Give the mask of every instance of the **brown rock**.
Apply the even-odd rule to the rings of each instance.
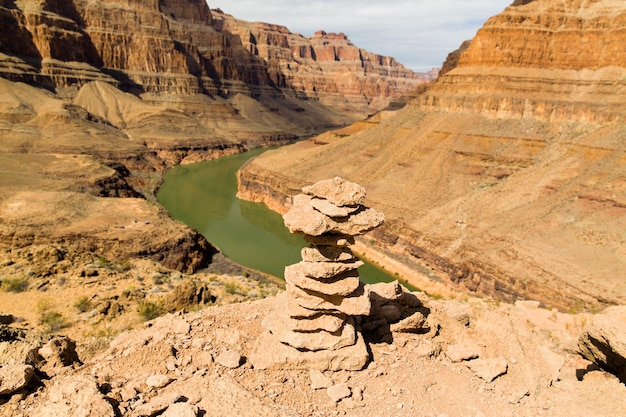
[[[349,386],[345,383],[340,383],[327,388],[327,394],[333,402],[338,402],[345,398],[348,398],[351,394],[351,390]]]
[[[305,241],[314,245],[322,246],[327,246],[346,247],[354,244],[355,242],[354,237],[338,234],[326,234],[318,236],[306,235],[304,237]]]
[[[0,395],[8,395],[20,390],[29,384],[35,374],[34,368],[30,365],[19,364],[21,365],[5,365],[0,368]]]
[[[343,326],[348,316],[338,314],[331,314],[323,313],[307,310],[305,316],[299,316],[295,319],[290,315],[288,305],[288,297],[286,292],[282,292],[276,296],[274,311],[265,320],[281,319],[288,328],[298,332],[313,332],[321,330],[332,333],[339,331]]]
[[[332,296],[336,295],[343,296],[347,296],[355,292],[358,288],[360,284],[358,272],[349,271],[332,278],[321,280],[316,279],[306,275],[298,263],[285,268],[285,278],[286,282],[291,283],[305,290],[313,291],[319,293]],[[325,265],[325,263],[320,263],[320,265]]]
[[[371,304],[369,300],[369,290],[362,284],[354,293],[347,297],[341,296],[329,296],[319,293],[315,293],[301,289],[294,285],[287,283],[287,293],[291,298],[289,302],[290,315],[292,302],[305,309],[321,311],[338,312],[348,315],[354,316],[359,315],[368,315],[371,310]]]
[[[94,417],[115,417],[117,414],[110,403],[103,396],[98,389],[98,385],[93,377],[84,375],[73,375],[71,376],[58,376],[53,379],[51,386],[47,388],[47,399],[28,414],[33,417],[70,416],[83,415],[88,410],[87,415]]]
[[[323,281],[333,280],[338,276],[346,273],[355,272],[358,268],[364,264],[361,260],[357,260],[352,262],[307,262],[303,261],[287,267],[294,273],[299,273],[309,277]]]
[[[198,414],[198,409],[197,407],[186,402],[180,402],[169,405],[163,414],[160,415],[163,417],[196,417]]]
[[[418,311],[398,321],[391,324],[389,329],[393,332],[402,333],[415,333],[424,330],[426,322],[426,317],[422,313]]]
[[[278,319],[268,323],[268,329],[283,343],[300,350],[313,351],[327,350],[332,351],[356,344],[356,332],[354,326],[349,322],[344,323],[341,329],[336,332],[332,333],[324,331],[308,332],[296,332],[286,326],[282,320]]]
[[[312,197],[304,194],[299,194],[294,197],[292,208],[283,216],[286,227],[293,233],[301,233],[306,235],[317,236],[324,234],[341,234],[355,236],[363,234],[377,227],[383,223],[384,217],[381,213],[376,210],[369,208],[365,208],[352,214],[346,218],[339,219],[335,219],[328,217],[316,210],[311,205]]]
[[[309,372],[311,383],[311,388],[314,390],[328,388],[332,386],[333,384],[332,380],[326,376],[320,371],[316,369],[311,369]]]
[[[318,198],[312,198],[311,201],[311,205],[314,209],[327,216],[335,218],[347,217],[352,213],[360,209],[361,207],[360,205],[350,206],[338,206],[327,200]]]
[[[446,356],[453,362],[458,362],[470,360],[475,359],[479,357],[479,351],[478,347],[461,344],[453,344],[448,346],[446,352]]]
[[[584,326],[578,341],[578,348],[584,357],[594,362],[609,372],[614,373],[624,384],[626,381],[626,307],[622,306],[618,306],[608,308],[601,313],[589,317]]]
[[[66,337],[61,336],[53,338],[39,349],[38,352],[45,361],[45,363],[39,368],[49,376],[57,375],[63,367],[69,366],[80,361],[76,349],[76,343],[72,340]]]
[[[317,198],[327,200],[334,205],[339,207],[360,205],[364,203],[365,197],[365,189],[359,185],[345,180],[339,176],[332,179],[320,181],[313,185],[302,188],[302,192]]]
[[[327,245],[314,246],[306,247],[301,250],[301,255],[304,262],[342,262],[351,261],[355,258],[354,255],[350,249],[346,247],[339,247],[336,245],[331,246]]]
[[[464,362],[466,366],[472,370],[475,374],[487,382],[491,382],[498,377],[507,373],[508,365],[504,358],[499,357],[497,358],[493,358],[477,359]]]
[[[155,374],[147,377],[145,382],[148,387],[155,388],[162,388],[166,386],[171,383],[173,379],[166,375],[162,374]]]
[[[219,354],[214,360],[221,365],[228,368],[238,368],[241,364],[242,359],[241,355],[237,352],[232,350],[227,350]]]
[[[303,352],[279,342],[276,337],[268,332],[264,332],[257,341],[250,358],[255,369],[317,369],[321,371],[354,370],[363,369],[369,360],[369,353],[361,335],[357,333],[357,340],[354,345],[331,351],[325,350],[312,352],[308,351]]]

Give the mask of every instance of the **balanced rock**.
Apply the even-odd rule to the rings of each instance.
[[[339,177],[336,177],[332,179],[320,181],[311,186],[304,187],[302,190],[303,193],[326,200],[338,206],[351,206],[363,204],[366,194],[365,189],[358,184],[349,182]]]
[[[355,328],[353,316],[369,315],[372,308],[369,289],[359,280],[358,268],[364,263],[357,259],[349,248],[355,241],[354,236],[363,234],[382,224],[384,216],[376,210],[363,206],[366,191],[360,186],[337,177],[302,189],[303,193],[294,197],[292,208],[283,216],[285,224],[292,233],[304,234],[310,245],[301,251],[303,261],[285,268],[286,292],[277,297],[276,307],[263,323],[267,330],[257,342],[251,360],[256,368],[280,367],[285,368],[331,370],[361,370],[369,360],[369,354],[362,337]]]

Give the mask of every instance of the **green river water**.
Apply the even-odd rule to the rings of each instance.
[[[206,162],[177,166],[166,173],[164,181],[157,194],[158,201],[167,209],[171,216],[196,229],[229,258],[239,264],[282,278],[285,266],[301,261],[300,250],[307,245],[301,236],[290,234],[284,224],[280,215],[268,209],[264,204],[248,202],[236,198],[237,187],[236,172],[247,160],[263,152],[263,148]],[[392,281],[396,278],[367,262],[359,269],[361,280],[367,283]]]

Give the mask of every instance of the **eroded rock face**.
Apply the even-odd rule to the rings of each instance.
[[[130,1],[124,0],[87,2],[79,0],[64,2],[48,0],[27,6],[8,1],[8,7],[0,9],[0,76],[45,86],[73,95],[82,84],[97,80],[120,86],[136,94],[167,95],[204,95],[229,97],[239,93],[257,97],[262,91],[276,97],[278,90],[295,98],[314,98],[343,112],[364,114],[384,108],[392,98],[399,96],[431,78],[431,74],[419,75],[397,63],[394,58],[372,54],[353,45],[345,36],[319,32],[310,39],[291,33],[286,27],[264,23],[249,23],[210,9],[204,0]]]
[[[261,369],[275,366],[293,368],[309,367],[322,370],[361,369],[367,362],[369,357],[362,338],[355,328],[353,317],[370,315],[371,309],[370,290],[359,280],[358,267],[363,265],[343,243],[353,240],[353,236],[360,235],[381,225],[384,220],[382,213],[364,206],[365,190],[358,185],[336,177],[301,189],[305,194],[297,195],[291,210],[284,215],[285,224],[292,233],[299,233],[321,239],[302,250],[303,261],[285,268],[287,291],[278,297],[274,313],[263,322],[268,331],[258,341],[252,359],[254,366]],[[333,217],[337,212],[340,217]]]

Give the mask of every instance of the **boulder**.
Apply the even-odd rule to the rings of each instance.
[[[45,362],[39,369],[50,377],[56,375],[64,367],[80,362],[76,349],[76,343],[72,340],[63,336],[53,338],[38,350],[38,354],[43,358]]]
[[[112,405],[107,401],[99,390],[96,381],[93,377],[85,375],[73,375],[71,376],[60,376],[53,379],[53,383],[47,390],[47,400],[40,402],[40,406],[30,412],[29,417],[70,416],[109,417],[114,417],[117,415]]]
[[[583,327],[578,343],[578,347],[582,355],[589,360],[595,363],[605,370],[615,375],[624,383],[626,383],[626,306],[618,306],[608,308],[601,313],[590,316]]]
[[[0,367],[0,395],[4,395],[11,394],[18,391],[27,386],[35,375],[35,369],[31,365],[19,364],[17,365],[7,365]]]

